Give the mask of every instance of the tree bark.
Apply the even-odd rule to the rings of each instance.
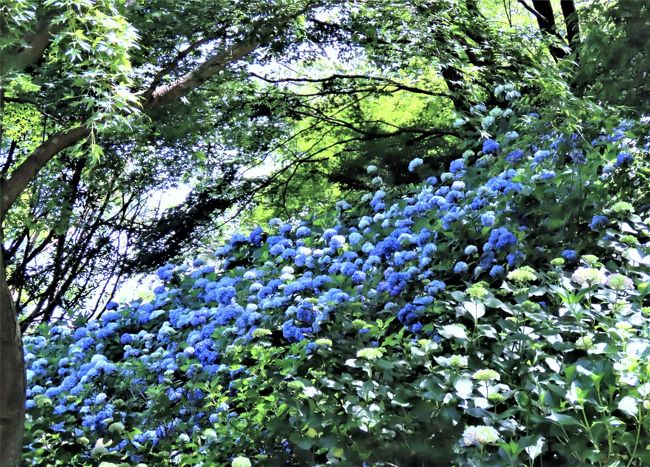
[[[3,219],[5,214],[43,167],[62,150],[75,144],[90,135],[90,129],[80,126],[65,132],[57,134],[49,138],[35,150],[30,155],[12,174],[9,179],[0,183],[0,220]]]
[[[21,454],[25,410],[24,406],[26,382],[25,377],[23,348],[20,330],[11,295],[7,284],[4,263],[2,256],[2,248],[0,248],[0,467],[14,467],[19,465]],[[0,246],[2,243],[2,236],[0,232]]]
[[[576,61],[578,61],[578,49],[580,41],[580,37],[579,20],[575,6],[575,2],[572,0],[563,0],[560,2],[566,28],[568,41],[571,50],[575,57]]]

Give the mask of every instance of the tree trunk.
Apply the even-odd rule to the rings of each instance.
[[[540,30],[544,33],[558,38],[563,41],[562,36],[557,32],[553,8],[552,3],[548,0],[533,0],[533,7],[536,12],[535,16]],[[560,60],[566,57],[567,54],[563,48],[554,45],[550,45],[549,48],[551,54],[556,60]]]
[[[566,27],[568,40],[571,50],[575,57],[575,60],[578,61],[578,49],[580,41],[580,37],[579,20],[574,1],[572,0],[561,0],[561,7]]]
[[[25,409],[25,389],[26,385],[23,348],[20,330],[11,295],[6,280],[4,261],[0,242],[0,467],[14,467],[19,465],[21,454]]]

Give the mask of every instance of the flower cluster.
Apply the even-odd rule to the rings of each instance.
[[[556,257],[573,270],[571,287],[578,289],[605,284],[614,292],[629,291],[635,284],[625,275],[609,275],[576,244],[559,242],[540,245],[536,234],[543,231],[530,209],[532,193],[539,204],[556,202],[554,184],[588,156],[573,138],[552,135],[535,147],[515,148],[502,157],[509,145],[523,145],[524,137],[511,133],[508,137],[478,141],[484,154],[473,165],[467,157],[453,160],[446,171],[399,195],[388,189],[370,192],[363,203],[338,203],[336,222],[328,228],[305,222],[269,221],[269,225],[234,235],[215,255],[181,266],[165,265],[156,272],[159,281],[150,299],[120,304],[110,302],[100,318],[72,327],[52,327],[46,337],[37,333],[25,338],[28,383],[28,422],[72,445],[82,438],[112,439],[93,456],[117,455],[134,463],[150,460],[150,451],[173,440],[182,440],[185,452],[214,452],[224,440],[212,435],[215,428],[256,426],[234,402],[262,385],[271,359],[283,361],[278,386],[312,397],[326,387],[337,388],[340,383],[322,376],[318,386],[306,386],[308,377],[292,378],[292,371],[310,366],[334,346],[349,355],[348,367],[392,369],[403,365],[385,361],[396,344],[383,344],[399,337],[437,350],[468,339],[469,327],[440,317],[441,310],[450,315],[473,312],[474,322],[485,312],[483,300],[499,310],[507,306],[492,295],[508,280],[507,290],[523,289],[545,278],[544,274],[524,264],[529,258]],[[597,204],[579,221],[583,242],[596,243],[615,216],[635,211],[633,205],[620,200],[609,209]],[[466,408],[475,383],[489,390],[508,375],[483,367],[451,383]],[[462,435],[462,446],[485,446],[500,441],[500,433],[490,426],[469,426]],[[465,369],[476,357],[456,354],[434,357],[439,369]],[[369,430],[373,406],[362,407],[359,397],[348,408],[360,417],[355,423]],[[504,399],[509,392],[501,386],[501,392],[480,394],[473,413]],[[518,299],[516,313],[523,308],[537,311],[547,304]],[[621,158],[611,173],[628,168],[643,158]],[[569,168],[560,169],[559,147],[569,146]],[[239,452],[232,452],[233,465],[251,465]],[[410,171],[426,172],[421,158],[410,162]],[[487,341],[513,332],[498,333],[483,325]],[[364,401],[377,391],[359,382]],[[419,379],[416,384],[423,388],[440,384],[434,379]],[[92,446],[85,446],[84,460],[90,463]],[[514,327],[511,317],[494,322]],[[409,406],[390,393],[395,406]],[[514,333],[520,337],[531,333],[530,327]],[[29,446],[37,452],[39,441],[32,439]],[[238,446],[240,436],[233,433],[232,446]],[[448,400],[447,391],[431,400]],[[606,144],[624,144],[615,136]],[[426,352],[418,346],[410,357]],[[310,430],[308,439],[318,438],[318,432]],[[485,158],[495,161],[486,171]],[[456,307],[459,292],[465,299]],[[252,430],[266,435],[265,427]],[[255,402],[266,401],[267,392]],[[588,265],[575,268],[579,260]]]
[[[462,437],[462,444],[465,446],[478,446],[496,443],[500,438],[498,431],[492,427],[488,426],[469,426],[464,430]]]

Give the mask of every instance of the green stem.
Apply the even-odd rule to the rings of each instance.
[[[609,424],[605,424],[607,432],[608,453],[607,458],[611,458],[613,451],[613,440],[611,428]],[[598,402],[602,407],[603,403],[603,399],[600,390],[600,382],[595,386],[597,397]]]
[[[637,423],[637,430],[635,442],[633,451],[631,453],[630,460],[627,464],[627,467],[631,466],[635,458],[635,457],[638,447],[640,439],[641,429],[642,424],[641,421],[641,411],[643,410],[641,407],[639,416],[638,420],[635,416],[635,419]]]

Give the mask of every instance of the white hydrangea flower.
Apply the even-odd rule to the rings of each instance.
[[[606,278],[605,273],[601,270],[592,268],[580,267],[572,274],[571,279],[574,282],[580,285],[592,286],[599,284],[603,284],[606,282]]]
[[[463,433],[461,442],[465,447],[474,446],[478,446],[496,443],[500,438],[499,433],[493,427],[481,425],[479,426],[468,426]]]

